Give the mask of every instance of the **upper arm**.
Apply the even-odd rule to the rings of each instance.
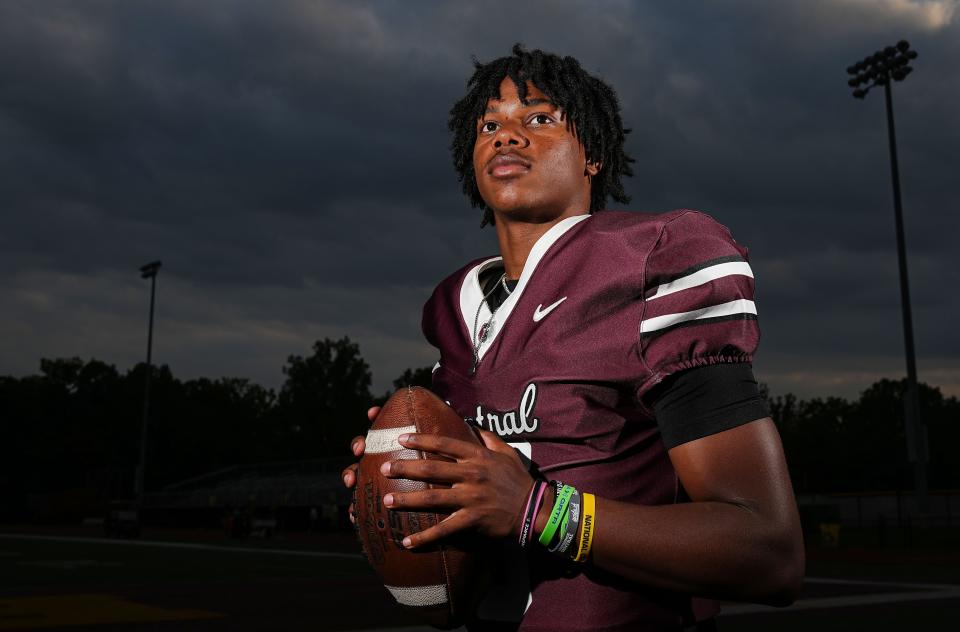
[[[758,582],[762,602],[774,605],[790,605],[801,591],[805,566],[805,556],[799,516],[779,436],[773,421],[766,417],[758,420],[676,446],[668,452],[683,486],[694,503],[709,502],[730,505],[742,510],[747,519],[739,521],[736,533],[728,533],[725,546],[734,547],[739,558],[751,558],[755,564],[752,580]]]
[[[772,420],[767,417],[676,446],[668,453],[683,487],[693,501],[713,501],[734,504],[760,515],[785,529],[799,533],[799,520],[791,484],[778,432]]]

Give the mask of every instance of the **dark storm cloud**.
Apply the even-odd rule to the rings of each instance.
[[[17,143],[10,147],[3,189],[11,207],[23,210],[22,232],[35,238],[55,266],[81,266],[89,271],[122,265],[146,250],[182,243],[197,260],[191,267],[194,278],[231,278],[222,268],[233,269],[239,282],[295,283],[298,261],[284,267],[255,265],[277,251],[275,244],[256,235],[277,216],[324,216],[346,199],[440,201],[444,188],[435,184],[449,179],[444,116],[447,98],[422,99],[436,91],[437,79],[386,54],[383,59],[358,45],[335,48],[338,16],[335,5],[288,4],[277,9],[266,5],[104,3],[23,8],[4,19],[3,83],[13,88],[4,95],[3,114]],[[10,238],[7,250],[34,250],[34,244]],[[99,241],[100,248],[84,256],[83,249]],[[205,265],[221,254],[226,265]]]
[[[381,386],[407,366],[429,363],[433,352],[418,339],[419,306],[438,279],[470,258],[495,250],[492,232],[477,230],[479,215],[462,197],[448,155],[447,110],[463,89],[474,53],[481,61],[505,54],[515,41],[573,56],[618,88],[637,176],[627,185],[636,210],[696,207],[712,213],[750,247],[757,276],[764,343],[758,366],[773,387],[817,394],[852,393],[875,377],[902,373],[899,298],[882,94],[855,102],[846,85],[845,65],[904,36],[920,51],[917,69],[895,94],[921,373],[960,393],[960,336],[949,324],[960,303],[950,288],[960,284],[955,212],[960,82],[952,70],[960,52],[955,2],[812,0],[773,3],[744,0],[712,3],[554,2],[8,2],[0,5],[0,193],[4,210],[0,238],[0,325],[5,333],[0,373],[32,371],[40,355],[82,354],[126,364],[140,357],[144,304],[135,266],[163,257],[159,357],[184,375],[238,373],[275,385],[284,355],[304,352],[315,338],[348,334],[359,340]]]

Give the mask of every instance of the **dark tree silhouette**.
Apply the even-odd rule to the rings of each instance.
[[[349,439],[367,430],[366,408],[371,404],[371,372],[355,343],[347,339],[316,341],[309,356],[290,356],[283,370],[287,378],[279,394],[240,378],[177,380],[167,366],[154,367],[146,474],[147,491],[158,491],[168,484],[228,466],[269,461],[345,456]],[[0,521],[42,516],[43,499],[61,498],[47,503],[48,510],[64,499],[116,499],[130,495],[138,451],[145,364],[139,364],[124,373],[100,360],[41,359],[39,375],[17,378],[0,375]],[[801,400],[790,394],[769,398],[772,415],[779,428],[797,492],[886,491],[913,488],[904,435],[903,403],[906,380],[880,380],[864,390],[856,401],[834,398]],[[954,456],[960,440],[960,401],[943,395],[939,389],[919,384],[920,411],[930,436],[930,489],[960,488],[960,460]],[[431,367],[408,368],[392,382],[395,389],[408,385],[430,386]],[[78,519],[78,514],[62,509],[54,516],[48,511],[46,519]]]
[[[358,346],[346,337],[335,341],[327,338],[314,343],[312,355],[306,357],[290,355],[282,372],[287,376],[278,398],[278,414],[289,442],[289,458],[315,458],[321,456],[344,455],[351,437],[364,433],[368,425],[364,411],[373,403],[370,387],[372,378],[369,366],[362,358]]]
[[[793,481],[798,492],[888,491],[912,489],[912,477],[905,440],[903,397],[907,381],[883,379],[870,386],[853,402],[837,398],[801,400],[790,394],[770,400],[772,416],[780,430]],[[960,485],[960,468],[952,448],[960,437],[960,403],[955,397],[945,398],[939,389],[920,383],[919,388],[920,414],[928,428],[930,451],[930,480],[932,488],[952,488]]]
[[[272,425],[275,399],[274,393],[245,379],[223,378],[216,380],[202,378],[177,384],[162,401],[158,396],[155,414],[151,419],[151,445],[154,449],[148,461],[148,472],[158,484],[165,484],[231,465],[274,459],[276,439]]]

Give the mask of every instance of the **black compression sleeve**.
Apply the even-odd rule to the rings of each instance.
[[[670,449],[684,443],[729,429],[770,415],[769,408],[760,391],[749,363],[726,363],[693,368],[669,376],[651,394],[652,405],[665,447]]]

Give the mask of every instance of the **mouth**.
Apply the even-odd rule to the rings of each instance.
[[[495,178],[509,178],[521,175],[529,171],[531,167],[531,163],[527,160],[514,153],[507,153],[505,154],[498,154],[489,161],[487,167],[488,174]]]

